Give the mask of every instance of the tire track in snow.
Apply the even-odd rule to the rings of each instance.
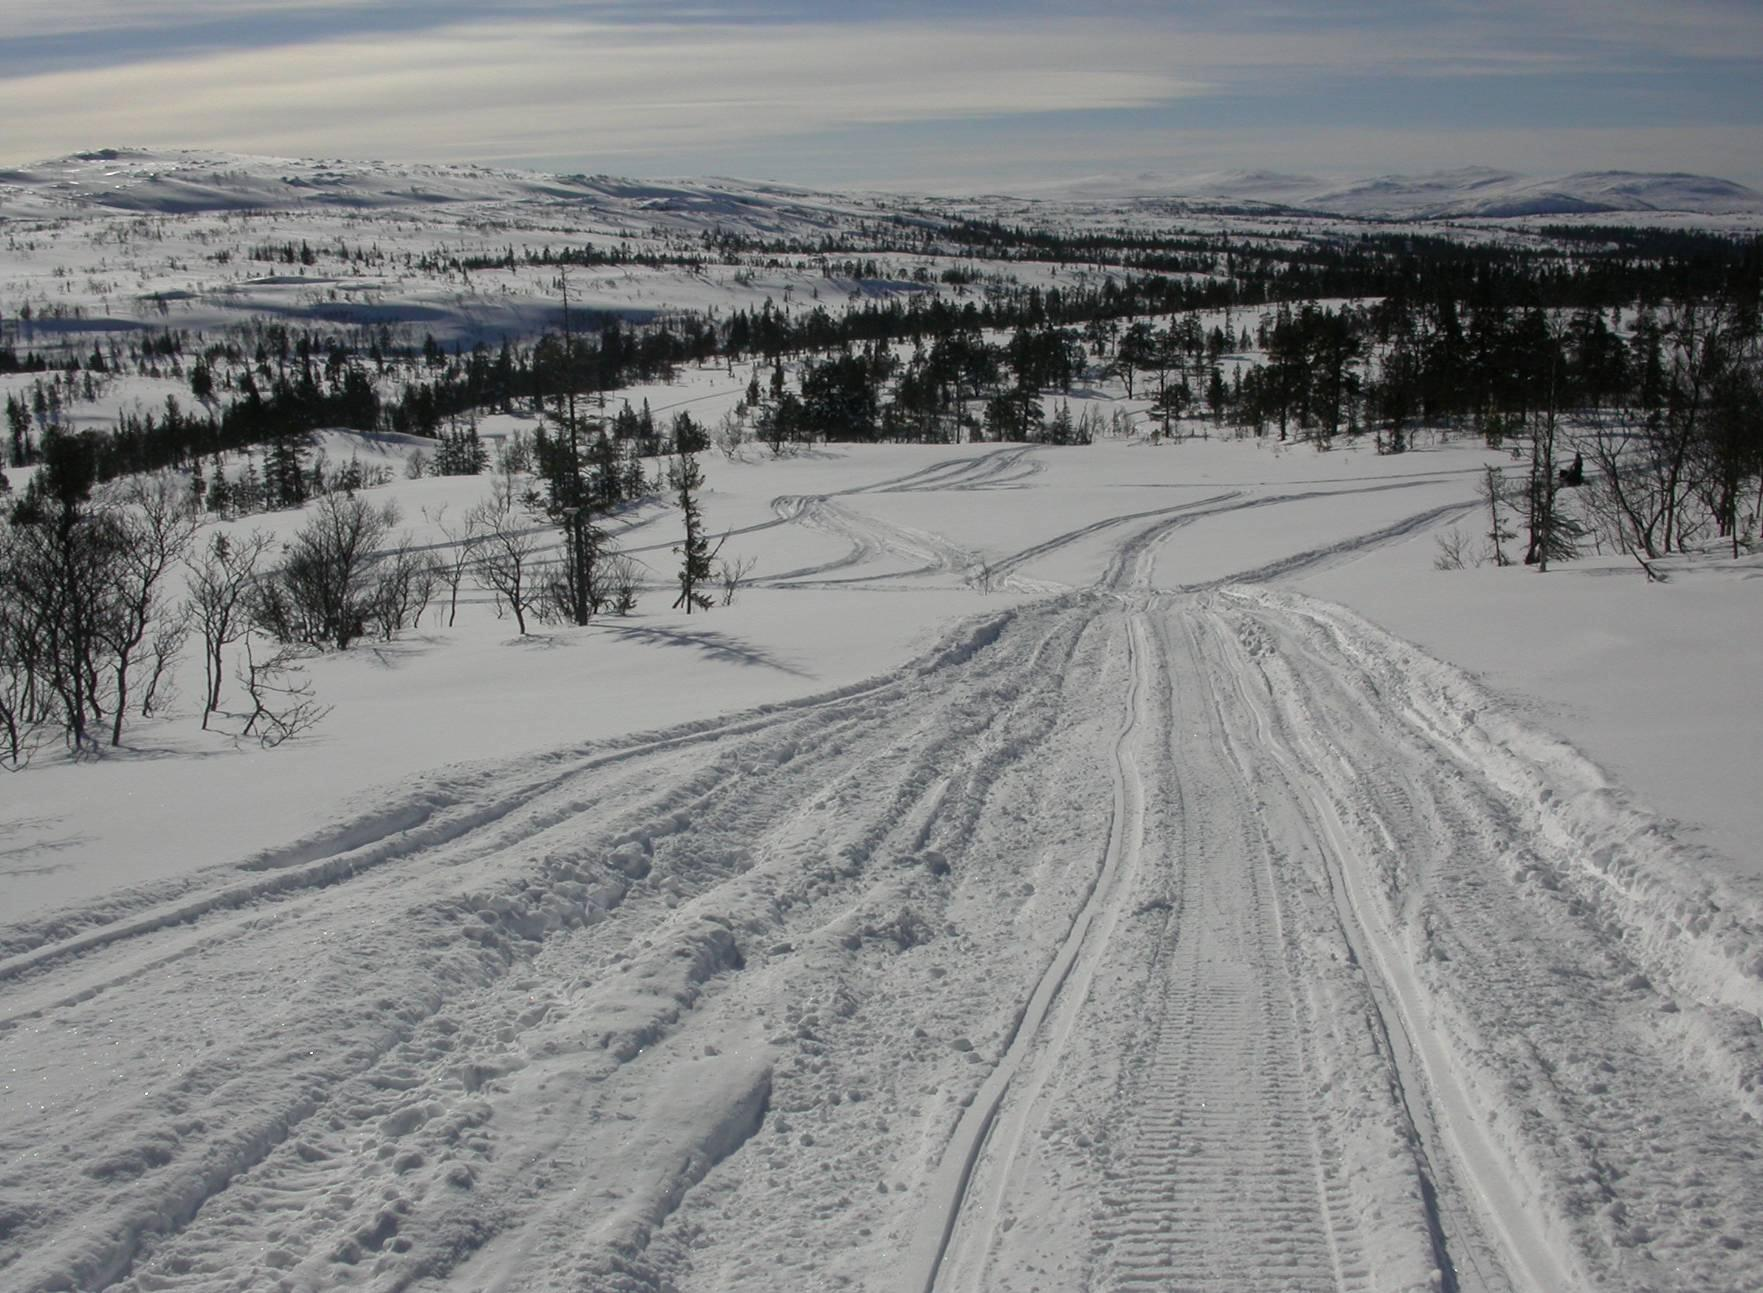
[[[963,1115],[944,1151],[909,1261],[909,1286],[930,1292],[979,1287],[1013,1163],[1026,1135],[1029,1116],[1046,1081],[1049,1059],[1056,1060],[1073,1033],[1100,956],[1118,922],[1143,843],[1145,791],[1131,746],[1145,723],[1149,675],[1142,627],[1135,617],[1126,626],[1130,682],[1125,718],[1113,744],[1112,809],[1106,850],[1093,887],[1053,961],[1040,978],[1014,1028],[1005,1053]],[[983,1156],[989,1161],[984,1202],[975,1198],[974,1173]],[[963,1226],[976,1210],[979,1220]],[[1030,1056],[1038,1050],[1042,1057],[1031,1064]]]
[[[850,546],[846,554],[830,561],[756,579],[759,586],[846,585],[969,570],[979,562],[976,554],[932,533],[892,524],[835,503],[833,499],[880,493],[964,491],[1014,487],[1016,482],[1045,470],[1029,446],[1012,446],[956,461],[936,464],[898,478],[823,495],[783,496],[771,502],[778,519],[741,533],[787,523],[804,523],[844,539]],[[924,563],[908,570],[843,579],[823,577],[871,561],[888,552]]]
[[[86,946],[65,930],[0,985],[27,1073],[9,1078],[27,1111],[0,1131],[0,1279],[13,1288],[413,1287],[769,1289],[836,1282],[891,1289],[902,1247],[936,1271],[913,1287],[989,1287],[1029,1242],[1013,1221],[1024,1164],[1061,1151],[1044,1132],[1125,1011],[1146,1043],[1109,1113],[1094,1210],[1096,1278],[1113,1287],[1410,1289],[1445,1288],[1751,1289],[1757,1156],[1755,913],[1668,877],[1684,866],[1658,825],[1447,668],[1331,609],[1265,590],[1153,594],[1156,546],[1190,517],[1172,517],[1127,536],[1106,589],[994,617],[898,673],[830,697],[597,749],[464,774],[433,788],[432,819],[377,813],[226,877],[226,885],[304,876],[313,882],[191,910],[157,906],[144,926]],[[1437,519],[1427,513],[1259,571],[1267,578],[1402,537]],[[912,1229],[921,1196],[919,1138],[944,1150],[929,1226]],[[1134,889],[1167,894],[1166,918],[1132,921]],[[981,471],[944,465],[907,477],[929,487]],[[1037,855],[1063,827],[1064,873]],[[322,880],[353,849],[379,862]],[[421,839],[442,818],[459,833]]]
[[[1445,522],[1472,513],[1480,504],[1471,502],[1439,506],[1401,519],[1387,526],[1311,550],[1291,555],[1252,570],[1182,587],[1180,592],[1195,593],[1220,588],[1233,584],[1264,583],[1301,574],[1311,574],[1365,555],[1379,547],[1404,540]]]
[[[1013,486],[1013,482],[1044,470],[1043,465],[1031,458],[1025,465],[1022,461],[1032,451],[1032,447],[1015,446],[949,462],[939,463],[878,482],[817,495],[784,495],[772,500],[773,519],[727,530],[724,537],[745,536],[800,522],[815,504],[827,504],[833,499],[865,494],[897,492],[955,491]],[[671,550],[673,541],[619,548],[627,556]],[[851,564],[850,558],[832,563],[836,567]],[[772,581],[792,576],[766,576]],[[827,567],[815,566],[809,572]]]
[[[1049,609],[1018,635],[1001,632],[1019,613],[992,617],[879,683],[832,699],[636,744],[626,760],[580,770],[507,819],[507,832],[465,836],[345,885],[320,891],[251,931],[250,965],[218,944],[116,986],[104,1014],[150,1021],[143,993],[190,1002],[168,1036],[199,1027],[229,1039],[225,1060],[207,1058],[198,1043],[139,1064],[135,1080],[153,1087],[98,1114],[115,1131],[85,1199],[37,1212],[23,1232],[43,1239],[9,1272],[30,1287],[115,1282],[147,1255],[140,1279],[207,1289],[243,1263],[266,1262],[310,1286],[327,1286],[364,1263],[440,1273],[508,1223],[448,1205],[453,1175],[513,1190],[522,1178],[485,1168],[496,1135],[485,1108],[510,1125],[548,1101],[540,1075],[580,1072],[611,1092],[643,1089],[644,1056],[685,1026],[720,978],[744,975],[742,942],[825,886],[833,895],[862,880],[867,856],[906,824],[912,848],[940,829],[962,837],[986,805],[990,785],[1068,709],[1045,701],[1067,674],[1088,622]],[[750,1134],[770,1078],[762,1065],[722,1117],[703,1124],[709,1161],[656,1185],[619,1235],[644,1235],[661,1223],[691,1183]],[[594,986],[530,993],[530,963],[573,944],[592,953],[562,980],[596,966]],[[849,843],[816,855],[813,838],[772,856],[772,830],[801,816],[835,827]],[[504,1035],[556,1025],[555,1040],[535,1043],[507,1079]],[[46,1027],[97,1028],[92,1005],[76,1002],[45,1014]],[[590,1061],[557,1067],[545,1046],[578,1051],[588,1028]],[[832,798],[861,792],[864,813],[848,824]],[[559,1143],[560,1161],[595,1162],[595,1151]],[[201,1102],[202,1124],[173,1125],[187,1100]],[[398,987],[351,996],[346,985],[383,979]],[[9,1206],[19,1182],[0,1173],[0,1206]],[[261,1218],[273,1216],[280,1240],[265,1245]],[[874,796],[887,783],[901,786],[892,802]],[[102,1224],[81,1225],[89,1206],[103,1213]],[[614,1249],[637,1242],[596,1231]],[[47,1239],[84,1229],[76,1244]],[[506,1082],[509,1101],[483,1094]]]
[[[1754,1016],[1733,1028],[1734,1008],[1719,999],[1745,982],[1730,970],[1724,981],[1677,940],[1653,942],[1660,911],[1638,909],[1586,860],[1606,848],[1603,831],[1633,828],[1632,809],[1573,789],[1584,762],[1541,734],[1526,734],[1465,678],[1337,610],[1286,595],[1241,589],[1226,609],[1254,662],[1244,669],[1279,774],[1304,791],[1346,928],[1378,993],[1438,1184],[1439,1217],[1459,1258],[1459,1275],[1495,1284],[1484,1261],[1504,1263],[1520,1288],[1743,1289],[1752,1281],[1737,1232],[1763,1205],[1752,1166],[1759,1151],[1753,1082],[1735,1076],[1763,1059]],[[1679,873],[1688,859],[1648,857],[1649,845],[1669,851],[1654,828],[1625,835],[1630,876]],[[1730,930],[1747,920],[1741,901],[1722,914]],[[1480,749],[1488,728],[1502,732],[1503,749]]]
[[[818,1053],[817,1033],[827,1025],[795,1004],[827,995],[828,962],[839,965],[870,939],[901,935],[874,918],[888,911],[903,883],[897,872],[875,875],[865,864],[892,855],[910,858],[934,838],[964,839],[989,800],[996,780],[1013,769],[1022,742],[1043,735],[1062,710],[1047,704],[1046,692],[1064,677],[1088,627],[1067,616],[1053,616],[986,677],[1003,690],[999,703],[977,712],[963,704],[940,722],[933,706],[902,712],[896,724],[878,724],[852,758],[811,786],[798,783],[786,789],[796,802],[754,845],[769,860],[732,883],[708,892],[681,913],[751,909],[754,899],[740,891],[763,885],[770,907],[790,893],[789,910],[765,937],[782,939],[772,955],[721,980],[714,999],[693,1007],[692,1035],[721,1038],[722,1030],[738,1031],[787,1002],[787,1014],[804,1018],[796,1035],[781,1034],[766,1043],[777,1054],[802,1041]],[[638,1289],[670,1287],[667,1271],[683,1242],[665,1231],[666,1216],[646,1221],[616,1248],[616,1273],[607,1268],[609,1249],[601,1236],[585,1231],[574,1193],[520,1213],[522,1219],[458,1270],[457,1279],[506,1290],[548,1290],[562,1283]],[[544,1154],[569,1162],[592,1161],[584,1134],[567,1130],[550,1136]],[[641,1083],[648,1065],[666,1063],[663,1049],[652,1062],[647,1048],[604,1084]],[[801,1108],[786,1064],[772,1090],[791,1113]],[[837,856],[829,892],[817,897],[802,882],[829,879],[826,869],[809,861],[831,852]],[[565,1128],[579,1127],[585,1119],[574,1114],[559,1119]],[[492,1195],[497,1187],[487,1180],[478,1192]],[[846,1000],[835,1009],[847,1014],[854,1006]]]
[[[993,564],[992,573],[995,578],[1007,579],[1022,565],[1113,528],[1147,518],[1177,515],[1240,497],[1240,491],[1231,491],[1187,503],[1106,518],[1056,536],[1003,558]]]
[[[1120,1095],[1109,1159],[1091,1222],[1100,1251],[1093,1276],[1106,1287],[1377,1290],[1428,1286],[1435,1256],[1405,1122],[1386,1094],[1393,1074],[1352,1012],[1364,1008],[1351,983],[1333,986],[1347,1022],[1318,1018],[1299,982],[1321,978],[1334,945],[1286,931],[1291,874],[1273,864],[1275,841],[1256,825],[1267,816],[1294,816],[1269,796],[1251,768],[1225,757],[1233,711],[1224,706],[1216,658],[1200,646],[1205,616],[1184,599],[1155,597],[1128,614],[1135,667],[1129,720],[1115,742],[1116,809],[1107,860],[1077,923],[1036,987],[1001,1060],[989,1074],[949,1140],[913,1236],[907,1286],[951,1291],[1000,1287],[1031,1279],[1050,1241],[1014,1227],[1038,1208],[1024,1198],[1020,1161],[1040,1153],[1050,1120],[1064,1121],[1071,1065],[1080,1073],[1104,1013],[1137,999],[1145,1011],[1123,1036],[1149,1040]],[[1327,1088],[1366,1091],[1350,1126],[1329,1112]],[[1143,917],[1162,905],[1171,911],[1160,939],[1145,947]],[[1146,844],[1147,811],[1167,833]],[[1297,921],[1307,931],[1317,914],[1306,909]],[[1131,904],[1147,893],[1159,896],[1139,910]]]
[[[1165,765],[1171,778],[1176,836],[1165,863],[1176,872],[1175,906],[1157,967],[1146,1053],[1122,1095],[1126,1125],[1096,1221],[1105,1247],[1101,1283],[1108,1288],[1176,1287],[1250,1293],[1258,1290],[1375,1288],[1355,1231],[1356,1204],[1319,1142],[1313,1067],[1306,1056],[1272,872],[1254,825],[1260,812],[1245,780],[1226,773],[1224,715],[1212,698],[1188,614],[1166,609],[1160,623],[1166,674],[1176,680]]]
[[[209,869],[174,899],[160,902],[149,889],[130,911],[126,894],[91,910],[59,913],[53,920],[20,927],[8,941],[16,952],[0,961],[0,983],[30,976],[49,966],[86,957],[117,944],[189,926],[188,948],[208,937],[214,916],[357,879],[384,865],[398,863],[471,836],[491,839],[487,830],[545,797],[557,796],[575,777],[652,756],[758,732],[794,717],[884,695],[964,660],[994,642],[1015,611],[973,619],[951,631],[940,645],[892,673],[829,692],[762,707],[752,712],[686,724],[668,731],[552,751],[526,759],[448,769],[402,802],[231,864]],[[11,992],[0,1009],[0,1029],[46,1005],[85,999],[104,984],[85,981],[61,996],[23,1001]],[[113,978],[124,978],[145,966],[132,966]]]
[[[995,450],[911,477],[854,491],[864,493],[886,492],[965,491],[1016,487],[1017,483],[1044,471],[1044,464],[1036,458],[1034,446],[1016,445]]]
[[[1429,486],[1431,481],[1417,478],[1344,491],[1319,490],[1246,497],[1230,493],[1214,506],[1192,505],[1123,539],[1098,581],[1101,588],[1118,592],[1129,587],[1149,588],[1155,551],[1179,529],[1211,517],[1345,495],[1374,494]],[[1274,577],[1312,568],[1325,562],[1356,556],[1383,543],[1399,540],[1448,514],[1472,509],[1473,503],[1433,509],[1389,526],[1280,561],[1259,572],[1237,574],[1194,585],[1176,585],[1168,591],[1187,593],[1199,592],[1236,582]]]
[[[884,580],[962,571],[976,564],[976,555],[932,533],[895,525],[847,508],[824,497],[796,497],[775,501],[773,506],[789,512],[789,519],[840,538],[850,545],[846,554],[830,561],[753,580],[754,586],[852,586]],[[865,564],[890,553],[923,563],[906,570],[840,579],[827,577],[838,571]]]
[[[1365,1003],[1374,1013],[1374,1037],[1390,1067],[1405,1129],[1415,1138],[1418,1179],[1432,1251],[1439,1265],[1438,1286],[1446,1291],[1511,1289],[1477,1223],[1453,1188],[1439,1191],[1451,1167],[1438,1156],[1449,1151],[1440,1138],[1406,1021],[1392,1009],[1386,980],[1368,948],[1353,896],[1346,888],[1338,826],[1319,810],[1309,789],[1305,766],[1282,741],[1251,683],[1257,669],[1228,632],[1222,631],[1215,612],[1196,635],[1210,643],[1218,685],[1214,703],[1221,717],[1222,743],[1244,784],[1274,785],[1296,812],[1282,824],[1287,848],[1319,856],[1324,864],[1322,877],[1345,948],[1355,967],[1369,967],[1365,980]],[[1234,725],[1222,721],[1227,704],[1239,718]],[[1271,844],[1275,827],[1263,825]],[[1462,1274],[1457,1270],[1457,1260],[1469,1263]]]

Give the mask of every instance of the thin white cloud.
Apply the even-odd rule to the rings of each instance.
[[[586,155],[650,153],[855,125],[1148,106],[1197,91],[1170,73],[1152,32],[1118,24],[1014,21],[957,25],[804,25],[763,27],[629,26],[577,23],[457,26],[397,39],[345,39],[0,80],[0,118],[11,122],[9,150],[23,158],[118,142],[167,142],[241,150],[392,155],[447,159],[567,152]]]
[[[379,0],[74,0],[70,3],[47,5],[40,0],[0,0],[0,24],[14,33],[47,36],[109,31],[119,28],[150,29],[239,19],[252,14],[322,11],[362,11],[372,8]]]
[[[1763,6],[1752,0],[1674,0],[1666,5],[1653,0],[1502,0],[1485,8],[1481,21],[1510,31],[1529,32],[1533,41],[1574,42],[1586,50],[1587,60],[1605,56],[1640,65],[1667,60],[1704,61],[1756,60],[1763,55]]]
[[[1458,86],[1507,78],[1545,88],[1577,74],[1751,57],[1763,50],[1763,7],[1754,0],[1690,0],[1662,9],[1649,0],[1441,0],[1395,15],[1389,2],[1182,9],[1103,18],[1034,16],[767,23],[725,21],[697,0],[648,0],[643,22],[624,21],[636,0],[520,0],[518,17],[444,25],[457,0],[395,4],[417,31],[350,35],[349,13],[390,12],[376,0],[73,0],[39,17],[40,0],[0,0],[0,23],[22,31],[82,30],[106,18],[147,28],[257,13],[295,14],[312,39],[258,48],[211,49],[135,62],[0,77],[3,163],[22,163],[90,147],[149,144],[288,154],[442,160],[555,159],[572,169],[757,171],[787,179],[837,173],[866,183],[943,173],[988,183],[988,177],[1080,160],[1155,170],[1179,147],[1205,154],[1178,168],[1321,167],[1326,153],[1357,173],[1479,161],[1534,170],[1590,165],[1701,169],[1754,180],[1763,167],[1753,133],[1694,125],[1695,98],[1673,132],[1650,129],[1649,105],[1665,101],[1656,76],[1648,99],[1603,133],[1555,129],[1544,119],[1529,129],[1489,130],[1476,118],[1502,91]],[[1333,88],[1396,85],[1434,80],[1442,91],[1423,128],[1368,131],[1330,124]],[[1196,115],[1179,106],[1194,95],[1246,106],[1267,93],[1290,120],[1258,130],[1182,130],[1181,122],[1220,121],[1218,101]],[[958,134],[964,145],[933,138],[935,123],[1027,117],[1028,121]],[[1154,110],[1130,121],[1075,122],[1059,114],[1110,109]],[[872,152],[843,155],[856,126]]]

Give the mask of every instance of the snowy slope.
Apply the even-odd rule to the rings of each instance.
[[[1473,507],[1478,451],[1287,453],[1251,441],[1057,450],[988,445],[711,461],[710,519],[757,562],[755,587],[703,618],[659,610],[519,641],[482,601],[406,643],[313,662],[313,680],[340,709],[311,739],[266,752],[192,741],[185,716],[141,729],[135,757],[23,773],[7,814],[7,891],[28,901],[0,927],[0,1276],[8,1288],[857,1289],[1204,1286],[1262,1289],[1747,1289],[1757,1184],[1763,895],[1542,722],[1523,691],[1496,691],[1445,660],[1490,617],[1478,598],[1435,597],[1426,651],[1296,584],[1369,601],[1458,579],[1432,569],[1430,534]],[[1682,612],[1613,560],[1600,582],[1643,640]],[[619,541],[665,575],[675,522],[664,510],[627,516]],[[398,482],[412,520],[481,482]],[[1713,649],[1674,686],[1680,707],[1706,704]]]
[[[924,205],[924,201],[878,195],[824,193],[777,184],[722,179],[657,181],[502,170],[480,166],[281,158],[185,150],[105,149],[0,172],[0,217],[43,219],[80,214],[405,213],[434,216],[477,208],[501,208],[529,221],[549,210],[577,220],[590,216],[612,230],[725,230],[757,236],[803,236],[836,230],[857,221]],[[1269,171],[1231,171],[1176,175],[1097,176],[1024,189],[1022,193],[1056,213],[1060,205],[1172,199],[1238,210],[1296,211],[1361,218],[1437,219],[1632,213],[1763,214],[1763,193],[1720,178],[1680,173],[1590,172],[1539,178],[1482,166],[1348,181]]]
[[[0,172],[0,216],[43,218],[83,213],[154,215],[239,212],[245,213],[432,211],[468,206],[510,206],[539,217],[548,210],[591,212],[619,228],[725,228],[759,235],[824,229],[831,221],[870,208],[866,200],[766,184],[711,180],[652,181],[500,170],[481,166],[282,158],[188,150],[104,149]]]

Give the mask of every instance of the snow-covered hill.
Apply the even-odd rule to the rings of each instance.
[[[587,211],[633,230],[719,228],[757,235],[799,233],[874,210],[875,199],[818,193],[782,185],[717,179],[666,181],[630,180],[601,175],[561,175],[464,165],[284,158],[192,150],[102,149],[0,172],[0,216],[44,218],[82,213],[130,213],[148,215],[235,212],[375,212],[517,205],[532,214],[553,210]]]
[[[259,748],[233,642],[219,712],[204,725],[205,659],[188,648],[119,747],[76,762],[51,741],[0,792],[0,1289],[648,1291],[1216,1288],[1606,1293],[1754,1289],[1763,1187],[1763,804],[1753,790],[1763,556],[1673,554],[1644,570],[1619,550],[1550,570],[1434,568],[1439,549],[1473,549],[1524,468],[1480,440],[1416,434],[1400,454],[1351,434],[1302,446],[1186,418],[1176,440],[1133,433],[1152,401],[1098,365],[1061,400],[1111,429],[1092,444],[806,445],[781,455],[740,440],[753,358],[685,361],[610,398],[719,428],[698,503],[734,576],[707,615],[677,609],[681,510],[655,495],[596,516],[640,587],[636,610],[575,627],[514,621],[465,518],[498,486],[514,499],[539,486],[507,452],[494,478],[412,471],[432,441],[325,429],[312,460],[357,461],[394,544],[461,573],[404,634],[302,659],[324,721],[276,748]],[[80,359],[124,329],[154,330],[169,362],[5,374],[0,392],[67,391],[72,429],[193,398],[189,365],[217,339],[270,379],[277,323],[395,336],[412,354],[384,385],[425,372],[429,345],[555,327],[564,262],[572,306],[646,319],[683,309],[808,311],[886,294],[1102,283],[1119,267],[983,257],[899,235],[902,221],[975,219],[1232,231],[1270,245],[1360,234],[1368,225],[1293,211],[1687,199],[1694,177],[1583,176],[1549,186],[1486,170],[1341,187],[1306,175],[1211,174],[1175,200],[1150,177],[1061,197],[920,201],[717,181],[659,183],[431,166],[105,150],[0,175],[0,295],[8,334]],[[316,505],[212,522],[199,535],[277,551],[313,517]],[[482,438],[506,451],[539,424],[527,400],[477,409]],[[878,272],[820,253],[882,217]],[[539,570],[555,570],[561,540],[536,511],[516,522]],[[1258,320],[1238,305],[1193,317],[1241,337]],[[1462,240],[1546,239],[1510,224],[1448,231]],[[714,231],[793,236],[793,248],[734,248]]]
[[[1536,177],[1484,167],[1470,167],[1412,175],[1386,175],[1347,182],[1267,171],[1229,171],[1180,176],[1145,173],[1129,177],[1099,177],[1048,187],[1042,194],[1082,200],[1178,199],[1253,208],[1264,207],[1366,218],[1431,219],[1613,213],[1668,212],[1720,215],[1763,213],[1763,193],[1725,179],[1684,173],[1582,172],[1562,176]]]
[[[465,165],[267,157],[194,150],[102,149],[0,172],[0,217],[49,218],[81,214],[299,213],[452,212],[491,207],[592,216],[616,230],[724,230],[756,236],[801,236],[824,232],[914,205],[896,195],[831,193],[772,183],[725,179],[634,180],[602,175],[556,174]],[[1352,182],[1264,170],[1092,177],[1017,189],[1020,197],[1051,206],[1176,199],[1200,209],[1264,210],[1379,219],[1430,219],[1616,213],[1763,214],[1763,193],[1729,180],[1693,174],[1608,171],[1539,178],[1481,166],[1412,175],[1384,175]]]

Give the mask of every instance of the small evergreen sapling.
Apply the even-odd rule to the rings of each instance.
[[[716,555],[705,532],[699,495],[704,481],[694,453],[681,451],[670,475],[670,482],[684,518],[685,540],[674,551],[682,555],[682,563],[678,578],[681,592],[672,607],[690,613],[695,609],[708,610],[712,599],[703,590],[713,577],[712,563]]]

